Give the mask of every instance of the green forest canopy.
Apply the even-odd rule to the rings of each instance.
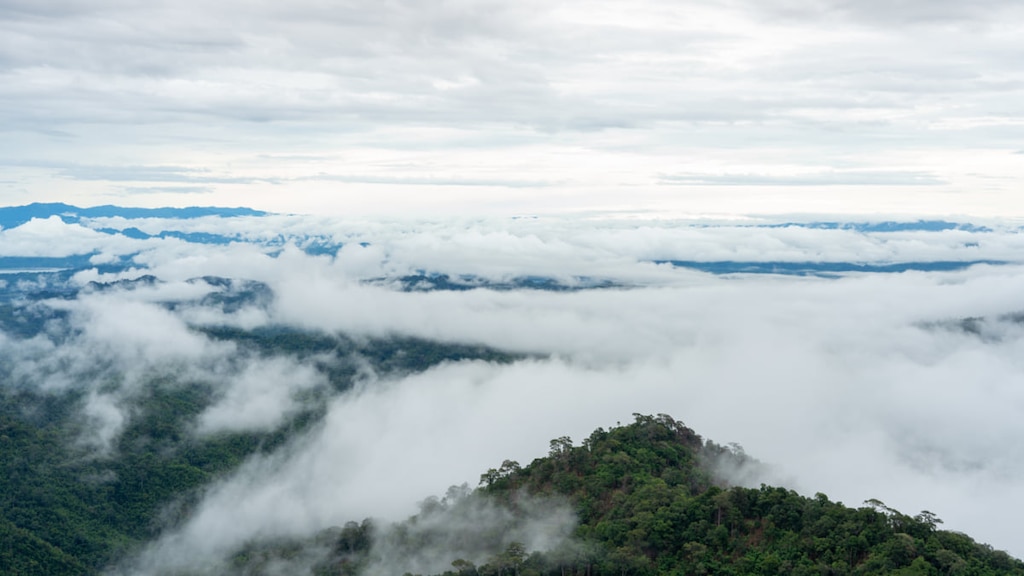
[[[311,539],[285,542],[253,542],[235,553],[225,571],[237,574],[269,574],[265,568],[317,549],[318,559],[293,572],[322,576],[363,574],[380,560],[380,542],[388,542],[388,553],[415,555],[438,541],[427,528],[432,517],[484,505],[507,511],[512,524],[531,513],[526,501],[543,499],[568,505],[578,520],[570,536],[548,549],[530,549],[499,534],[481,534],[493,551],[481,560],[454,555],[446,560],[446,576],[501,575],[808,574],[1024,574],[1024,563],[961,534],[940,529],[941,520],[927,510],[911,516],[872,500],[854,509],[820,495],[808,498],[781,487],[746,488],[729,485],[714,471],[756,464],[740,451],[712,443],[668,416],[637,415],[633,423],[595,431],[578,446],[565,436],[551,441],[548,454],[523,467],[511,460],[483,473],[477,490],[456,490],[443,500],[429,499],[420,514],[404,523],[388,526],[369,520],[327,530]],[[119,442],[117,457],[109,461],[79,458],[73,454],[76,399],[7,390],[0,413],[0,573],[28,575],[97,574],[113,566],[167,529],[154,519],[183,520],[202,486],[240,464],[248,455],[273,449],[319,416],[313,408],[273,433],[225,434],[200,439],[183,432],[188,421],[209,404],[209,390],[156,380]]]

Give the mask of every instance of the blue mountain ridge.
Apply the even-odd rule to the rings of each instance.
[[[883,233],[915,231],[937,232],[951,230],[957,230],[978,233],[994,232],[991,228],[984,226],[978,226],[968,223],[959,223],[942,220],[919,220],[911,222],[890,221],[874,222],[842,222],[832,221],[810,222],[791,222],[775,224],[756,225],[756,227],[774,228],[797,227],[826,230],[851,230],[868,233]]]
[[[994,260],[937,261],[903,262],[871,264],[848,262],[805,262],[783,261],[705,261],[683,260],[654,260],[654,264],[669,264],[674,267],[691,269],[718,275],[731,274],[772,274],[827,277],[845,273],[898,273],[912,271],[935,272],[958,271],[980,264],[993,265],[1005,265],[1011,262]]]
[[[848,273],[898,273],[910,271],[936,272],[961,270],[976,265],[1003,265],[1011,262],[998,260],[969,260],[874,262],[785,261],[767,260],[758,261],[662,259],[651,262],[718,275],[741,274],[766,274],[836,278]],[[83,253],[59,258],[12,256],[0,257],[0,300],[24,295],[31,299],[58,294],[68,296],[78,291],[63,285],[73,272],[91,268],[112,272],[144,267],[133,263],[133,255],[122,256],[119,261],[96,266],[89,263],[95,253]],[[0,207],[0,228],[11,229],[36,218],[60,217],[65,223],[79,223],[83,218],[118,217],[128,220],[147,218],[185,220],[210,216],[224,218],[267,216],[271,213],[244,207],[137,208],[106,205],[85,208],[63,203],[34,203],[23,206]],[[582,290],[622,286],[608,279],[580,277],[569,283],[555,278],[526,274],[501,281],[488,279],[469,274],[451,275],[421,270],[403,277],[364,279],[366,283],[392,286],[405,291],[457,291],[477,289],[511,290],[520,289],[553,291]],[[740,228],[778,228],[793,227],[824,230],[848,230],[869,234],[915,231],[920,232],[939,232],[958,230],[973,233],[991,233],[992,228],[942,220],[918,220],[914,221],[847,222],[833,221],[790,222],[730,226]],[[133,226],[122,228],[94,228],[97,232],[140,240],[173,238],[193,244],[224,244],[249,241],[240,235],[211,232],[186,232],[169,228],[153,235]],[[293,243],[309,255],[333,257],[342,246],[329,237],[316,235],[289,237],[279,236],[257,242],[270,250],[267,254],[275,258],[286,244]],[[701,228],[719,227],[724,225],[702,224]],[[978,242],[967,242],[964,246],[977,246]]]
[[[265,216],[270,213],[243,207],[183,207],[141,208],[106,205],[84,208],[62,203],[34,203],[23,206],[0,207],[0,227],[7,229],[17,227],[35,218],[47,218],[58,215],[65,223],[77,223],[83,218],[118,217],[129,219],[152,218],[177,219],[191,219],[209,216],[229,217],[250,216],[256,217]]]

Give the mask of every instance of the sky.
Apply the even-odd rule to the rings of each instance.
[[[245,206],[284,213],[384,215],[517,214],[603,212],[666,216],[802,213],[868,213],[1024,217],[1024,6],[1014,0],[942,1],[754,0],[600,2],[583,1],[260,1],[6,0],[0,4],[0,206],[59,201],[77,205],[179,206],[198,205]]]

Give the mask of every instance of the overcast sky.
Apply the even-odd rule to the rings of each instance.
[[[351,214],[575,212],[593,210],[671,214],[834,212],[1024,216],[1024,5],[1013,0],[942,1],[754,0],[601,2],[597,1],[267,1],[3,0],[0,4],[0,205],[57,200],[79,205],[243,205],[284,212]]]

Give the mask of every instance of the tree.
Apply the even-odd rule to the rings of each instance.
[[[572,439],[568,436],[562,436],[550,441],[549,457],[557,459],[569,454],[573,447]]]
[[[513,541],[507,547],[502,555],[504,563],[509,567],[513,569],[515,576],[519,576],[519,571],[527,556],[525,547],[521,542]]]
[[[458,574],[466,576],[478,573],[474,563],[461,558],[457,558],[451,564]]]

